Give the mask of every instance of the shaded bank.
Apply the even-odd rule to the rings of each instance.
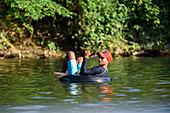
[[[56,52],[57,51],[47,50],[43,50],[43,49],[39,47],[31,48],[27,47],[27,49],[24,49],[18,50],[10,48],[11,49],[0,49],[0,57],[1,59],[8,58],[16,58],[14,57],[23,58],[21,59],[26,58],[33,58],[37,59],[48,58],[64,58],[66,53],[67,52],[62,51]],[[141,56],[148,57],[153,56],[151,57],[158,56],[170,56],[170,52],[168,51],[152,50],[144,50],[132,51],[134,52],[130,51],[126,51],[120,50],[118,51],[116,51],[112,52],[113,57],[128,57],[132,56],[141,57]],[[78,56],[83,56],[79,53],[77,53]]]
[[[37,59],[46,58],[64,58],[65,56],[65,52],[61,51],[59,52],[48,50],[37,49],[39,48],[32,50],[33,49],[19,50],[12,49],[4,50],[0,50],[0,57],[1,59],[6,58],[16,58],[14,57],[23,58],[33,58]]]

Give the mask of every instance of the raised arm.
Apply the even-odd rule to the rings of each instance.
[[[94,52],[86,51],[85,51],[85,58],[89,58],[89,56]]]
[[[85,51],[85,55],[83,61],[81,69],[81,74],[84,75],[92,75],[97,73],[95,69],[96,68],[86,69],[87,62],[89,57],[93,52],[87,51]]]

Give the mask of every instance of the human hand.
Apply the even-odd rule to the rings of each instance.
[[[87,51],[85,51],[85,58],[89,58],[89,56],[94,52],[90,52],[89,50]]]

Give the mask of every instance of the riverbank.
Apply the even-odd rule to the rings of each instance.
[[[0,49],[0,58],[2,59],[17,58],[17,57],[21,59],[26,58],[42,59],[49,58],[64,58],[66,53],[67,52],[61,51],[57,51],[59,52],[46,49],[44,51],[43,48],[37,46],[35,47],[23,47],[19,49],[14,48],[4,49]],[[113,51],[112,53],[113,57],[127,57],[131,56],[142,57],[140,56],[146,57],[163,56],[170,56],[170,51],[166,51],[152,50],[144,50],[132,51],[134,52],[130,51],[126,51],[120,50],[118,51]],[[19,48],[18,46],[17,48]]]
[[[28,47],[26,48],[28,49],[12,49],[14,48],[7,49],[0,49],[0,58],[3,59],[7,58],[7,59],[11,58],[15,58],[17,57],[21,59],[26,58],[33,58],[37,59],[48,58],[64,58],[65,56],[65,52],[61,51],[59,52],[48,50],[44,50],[40,47],[34,47],[36,48]]]

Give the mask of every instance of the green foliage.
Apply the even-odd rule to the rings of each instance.
[[[4,30],[1,32],[0,33],[0,49],[8,48],[8,45],[4,42],[8,40],[8,38],[6,38],[7,36]]]
[[[5,39],[6,35],[6,34],[4,30],[0,33],[0,39],[5,40],[6,38]]]
[[[125,22],[128,17],[128,11],[127,7],[123,4],[119,4],[118,0],[102,0],[104,1],[98,0],[87,0],[89,1],[84,1],[82,4],[84,11],[80,23],[79,21],[80,28],[77,36],[79,40],[82,40],[82,45],[83,47],[87,47],[90,49],[97,50],[109,48],[108,43],[109,42],[116,42],[114,41],[123,36],[122,31],[122,30],[126,28],[127,27]]]
[[[54,51],[56,48],[55,43],[51,41],[48,43],[48,45],[49,49]]]
[[[128,1],[130,0],[123,0],[122,3],[126,5],[129,10],[128,9],[128,14],[130,18],[127,21],[128,26],[128,30],[126,35],[126,39],[131,40],[137,42],[142,45],[150,48],[159,47],[160,49],[167,48],[165,47],[168,43],[169,46],[168,38],[169,36],[168,31],[169,33],[169,25],[168,27],[169,21],[168,17],[169,13],[169,7],[170,3],[169,1],[161,0],[142,0],[142,2],[141,2],[138,0]],[[162,48],[160,47],[165,46]]]
[[[48,31],[48,30],[44,33],[47,40],[44,40],[43,34],[40,38],[40,43],[42,46],[46,45],[50,50],[54,50],[61,51],[57,43],[53,38],[55,37],[60,40],[69,40],[72,38],[78,42],[75,42],[75,49],[78,49],[78,44],[85,48],[91,49],[94,51],[99,51],[105,49],[109,49],[114,51],[118,48],[122,48],[128,51],[132,49],[134,50],[140,47],[138,45],[148,48],[169,49],[170,45],[169,38],[169,6],[170,2],[163,0],[111,0],[60,0],[56,1],[52,0],[4,0],[0,2],[0,19],[4,16],[9,16],[16,19],[16,21],[21,21],[23,26],[25,26],[33,35],[33,32],[43,31],[44,28],[41,25],[39,30],[35,30],[35,24],[32,22],[37,22],[36,26],[37,25],[48,17],[52,17],[50,25],[55,32]],[[11,21],[13,28],[17,31],[23,33],[27,33],[16,26]],[[54,35],[54,36],[46,35],[50,33]],[[54,34],[56,34],[61,34],[58,36]],[[63,39],[59,36],[63,36]]]
[[[55,46],[57,45],[52,41],[49,41],[48,46],[49,50],[55,51],[59,52],[60,50],[59,46]]]
[[[15,16],[17,18],[21,18],[21,19],[25,17],[28,17],[34,20],[38,20],[44,18],[46,16],[52,16],[52,17],[56,14],[54,13],[58,13],[58,14],[63,16],[64,17],[72,17],[73,14],[76,14],[71,12],[64,7],[60,4],[58,4],[55,2],[51,0],[11,0],[13,1],[6,0],[6,3],[10,3],[10,6],[11,8],[14,12],[15,13],[11,16]]]
[[[45,17],[47,16],[52,17],[57,13],[63,17],[68,17],[73,18],[71,17],[77,14],[70,11],[65,7],[63,5],[56,2],[52,0],[4,0],[4,2],[3,3],[10,9],[6,10],[7,15],[21,20],[22,21],[24,26],[30,31],[33,31],[33,25],[31,24],[32,20],[36,21],[40,20]],[[67,0],[68,5],[71,1]]]
[[[79,24],[78,34],[75,34],[81,43],[83,47],[90,49],[96,50],[105,49],[110,49],[112,50],[119,47],[120,45],[129,46],[126,40],[136,42],[143,46],[147,48],[155,48],[164,49],[168,47],[169,43],[168,39],[169,35],[169,29],[168,22],[169,24],[168,15],[168,3],[165,2],[165,0],[135,0],[131,1],[127,0],[85,0],[82,2],[83,12]],[[131,43],[132,48],[136,49],[135,46],[139,47],[135,43]]]

